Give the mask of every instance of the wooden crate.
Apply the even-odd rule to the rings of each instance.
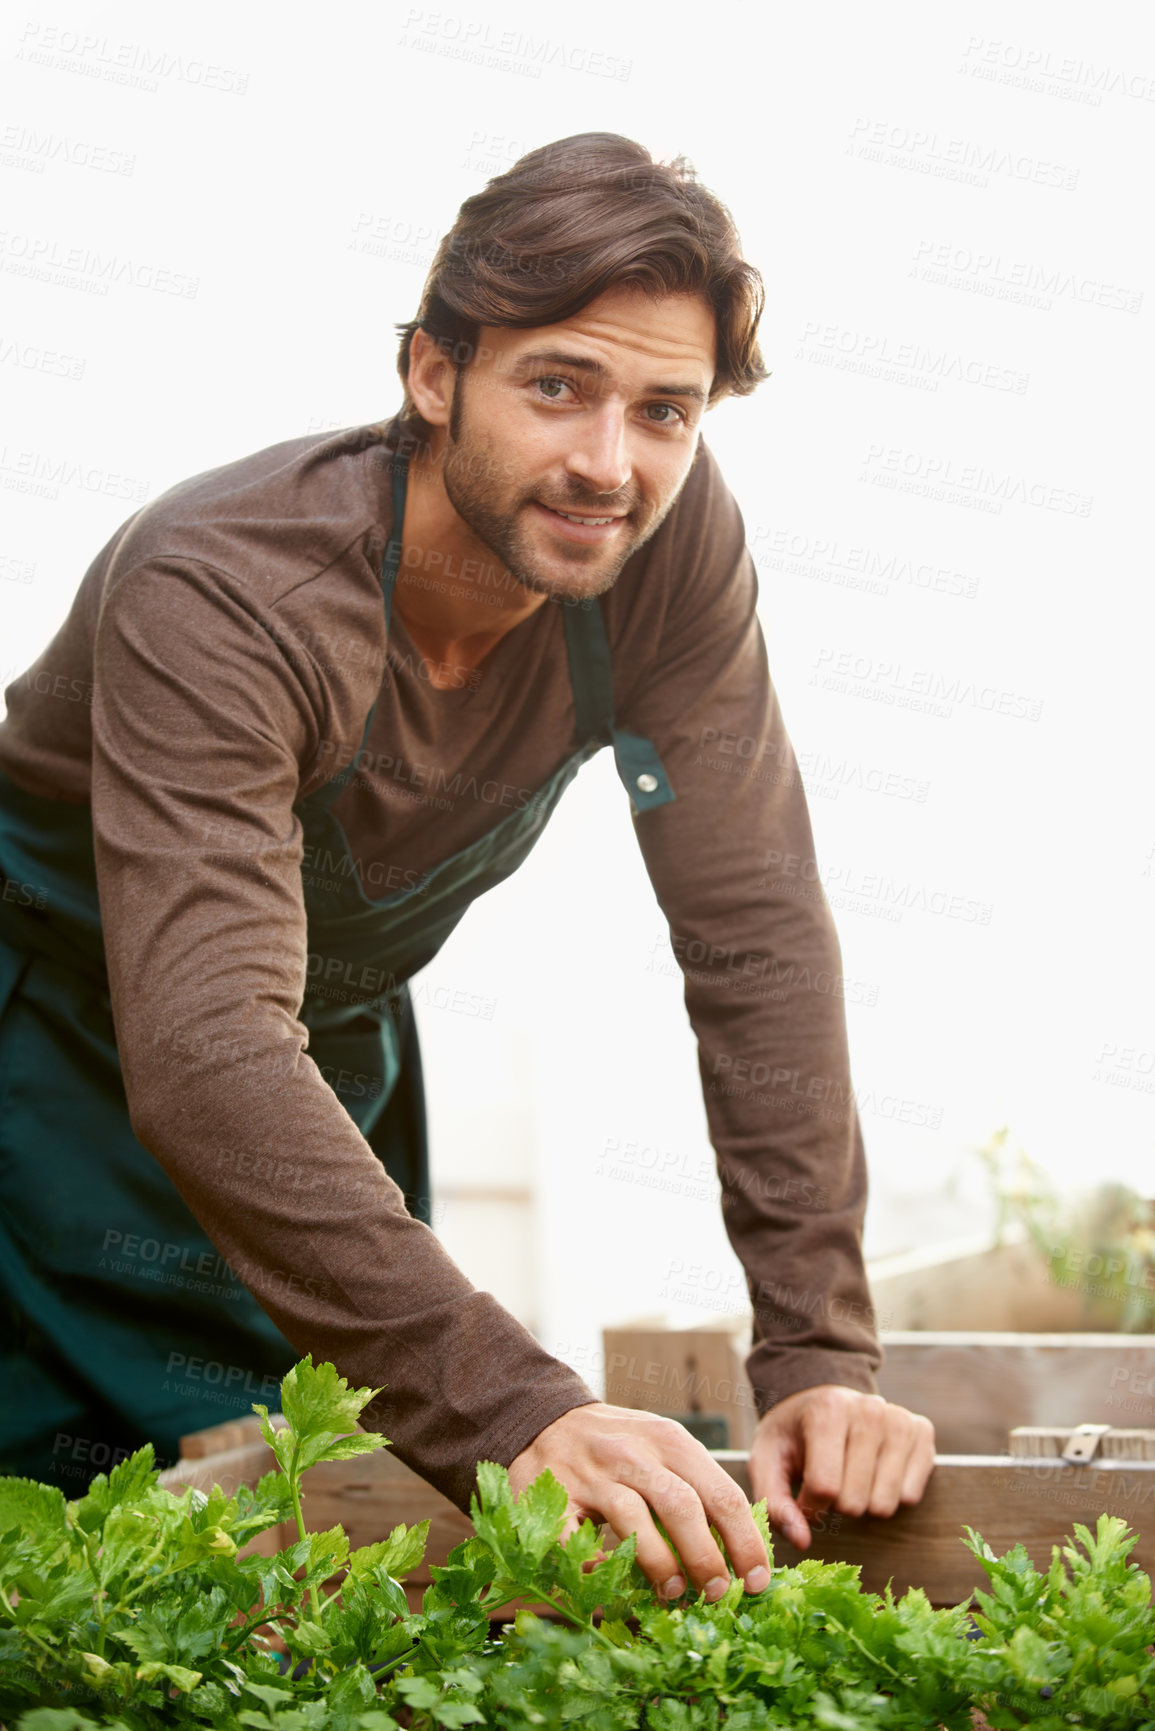
[[[1100,1513],[1119,1515],[1140,1535],[1131,1557],[1148,1573],[1155,1573],[1155,1462],[1105,1460],[1078,1467],[1053,1459],[994,1456],[939,1455],[922,1502],[889,1518],[833,1521],[827,1516],[824,1530],[816,1531],[810,1554],[861,1565],[863,1586],[880,1592],[889,1578],[896,1592],[920,1585],[934,1604],[957,1604],[975,1588],[990,1585],[983,1571],[962,1542],[964,1525],[975,1528],[998,1555],[1023,1542],[1037,1567],[1049,1565],[1052,1545],[1064,1542],[1079,1521],[1093,1530]],[[734,1478],[749,1490],[746,1456],[718,1456]],[[784,1540],[775,1544],[776,1561],[795,1562],[799,1555]]]
[[[935,1425],[938,1448],[950,1453],[996,1453],[1004,1449],[1008,1432],[1019,1426],[1055,1426],[1094,1423],[1143,1428],[1155,1425],[1155,1340],[1148,1336],[1078,1333],[1064,1335],[959,1331],[882,1333],[886,1361],[877,1381],[887,1399],[929,1416]]]
[[[931,1418],[943,1454],[1000,1454],[1010,1431],[1018,1426],[1093,1423],[1138,1427],[1155,1426],[1155,1336],[1090,1331],[1087,1325],[1101,1310],[1086,1307],[1080,1294],[1051,1284],[1046,1267],[1032,1246],[1013,1238],[996,1247],[970,1242],[875,1262],[868,1271],[885,1360],[877,1381],[885,1398]],[[671,1329],[651,1320],[604,1331],[606,1399],[615,1404],[684,1417],[693,1396],[698,1408],[726,1419],[731,1447],[748,1448],[756,1420],[753,1395],[742,1366],[749,1337],[749,1314],[734,1313],[690,1329]]]
[[[1057,1425],[1083,1422],[1138,1427],[1155,1426],[1155,1340],[1147,1336],[1079,1333],[1049,1334],[964,1331],[881,1331],[885,1360],[877,1382],[886,1399],[929,1417],[935,1427],[937,1448],[949,1454],[995,1454],[1003,1451],[1008,1433],[1019,1425]],[[728,1425],[730,1447],[749,1447],[756,1420],[753,1395],[743,1368],[744,1354],[730,1329],[714,1327],[680,1330],[636,1326],[605,1330],[606,1399],[613,1404],[687,1418],[686,1390],[696,1388],[699,1412],[719,1415]]]
[[[823,1517],[816,1522],[810,1555],[860,1565],[865,1588],[880,1592],[889,1579],[897,1592],[920,1585],[935,1604],[954,1604],[987,1581],[961,1540],[964,1525],[974,1526],[998,1554],[1023,1541],[1038,1566],[1049,1564],[1051,1545],[1063,1542],[1078,1521],[1093,1528],[1099,1513],[1119,1514],[1141,1535],[1132,1556],[1147,1572],[1155,1572],[1155,1461],[1106,1459],[1075,1467],[1053,1458],[940,1455],[923,1501],[888,1520]],[[456,1507],[384,1449],[354,1461],[319,1465],[304,1476],[305,1514],[310,1530],[343,1524],[354,1546],[379,1540],[400,1522],[410,1525],[427,1518],[432,1522],[426,1561],[406,1583],[411,1605],[416,1609],[429,1578],[428,1565],[443,1562],[451,1549],[470,1534],[470,1523]],[[187,1484],[206,1492],[216,1482],[229,1492],[256,1481],[275,1464],[267,1443],[251,1436],[234,1447],[184,1460],[160,1476],[171,1490]],[[714,1457],[749,1494],[747,1453],[719,1450]],[[262,1535],[262,1550],[274,1550],[297,1536],[292,1528]],[[793,1564],[801,1555],[781,1538],[775,1542],[775,1561]]]

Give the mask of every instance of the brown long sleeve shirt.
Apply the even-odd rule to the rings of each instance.
[[[525,803],[577,745],[561,608],[548,603],[507,633],[477,669],[439,690],[396,614],[387,642],[378,573],[391,528],[389,424],[288,441],[180,484],[127,520],[88,570],[67,620],[37,662],[8,688],[0,767],[30,792],[91,806],[114,1017],[132,1123],[222,1253],[294,1346],[332,1360],[356,1382],[387,1386],[374,1417],[400,1455],[464,1507],[478,1458],[508,1463],[556,1416],[596,1397],[492,1298],[469,1284],[425,1226],[416,1221],[310,1056],[299,1012],[310,970],[296,802],[354,756],[373,700],[378,704],[357,774],[335,805],[369,896],[402,890]],[[860,1249],[866,1183],[862,1139],[849,1076],[839,946],[817,873],[806,801],[770,678],[741,514],[703,444],[673,511],[605,597],[618,724],[652,739],[678,797],[633,822],[683,973],[729,1236],[750,1281],[756,1333],[748,1368],[761,1407],[821,1381],[872,1391],[879,1354]],[[431,557],[409,580],[452,582],[454,573]]]

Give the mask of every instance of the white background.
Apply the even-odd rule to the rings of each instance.
[[[1136,6],[709,6],[683,31],[642,6],[432,8],[356,2],[318,11],[210,3],[191,7],[30,5],[0,39],[3,78],[0,596],[5,684],[41,650],[95,552],[138,503],[188,475],[302,433],[381,419],[397,405],[394,323],[412,316],[434,245],[463,199],[528,149],[581,130],[625,132],[664,158],[683,152],[730,207],[768,288],[762,345],[774,377],[751,399],[714,410],[705,432],[741,505],[758,565],[771,668],[806,776],[821,865],[859,997],[848,1009],[854,1073],[874,1179],[866,1247],[876,1254],[955,1235],[985,1216],[973,1149],[1002,1123],[1067,1186],[1115,1175],[1147,1188],[1155,1039],[1148,1010],[1155,837],[1150,801],[1151,185],[1155,43]],[[443,1236],[461,1262],[594,1380],[601,1325],[661,1310],[681,1264],[697,1264],[704,1309],[743,1298],[714,1197],[695,1056],[676,973],[608,752],[583,772],[528,866],[480,904],[418,985]],[[497,999],[487,1024],[436,1007],[439,985]]]

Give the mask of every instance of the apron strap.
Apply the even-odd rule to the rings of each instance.
[[[618,774],[628,792],[635,813],[656,808],[677,798],[651,740],[615,725],[611,658],[603,610],[598,598],[591,605],[565,604],[566,648],[574,697],[577,731],[582,738],[609,739],[613,747]]]
[[[392,517],[390,537],[384,552],[380,579],[387,633],[390,625],[392,598],[402,554],[402,535],[407,483],[408,457],[401,452],[392,455],[393,469],[392,494]],[[314,808],[327,811],[348,785],[355,771],[358,758],[366,748],[376,707],[376,699],[366,718],[360,745],[352,760],[347,764],[319,790],[309,797],[308,803]]]
[[[601,604],[596,598],[592,605],[565,604],[565,638],[578,734],[582,739],[607,739],[612,743],[618,773],[629,794],[634,812],[650,810],[677,798],[655,748],[648,739],[615,725],[610,651]],[[387,630],[390,622],[393,594],[401,560],[408,459],[404,453],[393,454],[392,513],[391,533],[382,562],[381,583]],[[367,716],[359,749],[351,761],[310,798],[309,804],[327,811],[352,779],[360,752],[365,750],[376,706],[375,702]]]
[[[407,485],[408,456],[401,452],[393,453],[392,518],[390,539],[386,547],[382,565],[381,582],[387,631],[390,626],[393,594],[400,566],[402,550],[402,535]]]

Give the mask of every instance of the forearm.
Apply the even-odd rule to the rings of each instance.
[[[865,1160],[850,1069],[845,1004],[849,994],[834,922],[822,888],[804,790],[766,666],[764,645],[752,612],[748,565],[740,561],[745,596],[730,636],[722,636],[697,702],[639,718],[659,739],[677,799],[637,820],[639,840],[684,974],[686,1007],[698,1041],[703,1096],[722,1185],[726,1230],[744,1268],[755,1313],[751,1378],[763,1406],[821,1380],[871,1391],[879,1354],[860,1244],[866,1198]]]
[[[687,1002],[698,1034],[703,1093],[722,1186],[722,1203],[727,1233],[745,1271],[753,1313],[753,1348],[747,1369],[761,1410],[803,1387],[828,1381],[871,1392],[881,1356],[861,1249],[867,1182],[863,1142],[849,1066],[841,998],[830,987],[841,979],[841,959],[827,909],[815,905],[808,917],[778,921],[769,945],[775,982],[762,998],[739,991],[735,1005],[718,1008],[725,984],[687,984]]]
[[[154,1041],[151,1065],[133,1045],[129,1067],[151,1078],[134,1094],[137,1129],[228,1264],[298,1352],[331,1361],[356,1384],[384,1388],[365,1421],[391,1439],[396,1453],[464,1509],[479,1458],[508,1463],[559,1414],[596,1398],[579,1377],[551,1356],[488,1293],[477,1292],[428,1228],[408,1215],[399,1191],[308,1059],[254,1050],[243,1060],[239,1035],[229,1064],[200,1062],[188,1039],[180,1042],[180,1063],[160,1063],[167,1040]]]

